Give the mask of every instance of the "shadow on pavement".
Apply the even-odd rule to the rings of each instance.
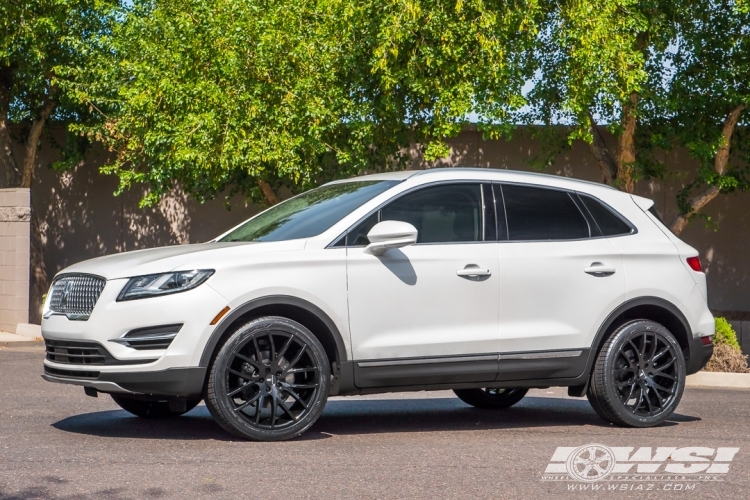
[[[591,425],[601,427],[610,426],[596,415],[585,399],[569,399],[538,397],[527,397],[516,406],[505,410],[481,410],[473,408],[456,399],[447,398],[383,399],[364,400],[360,399],[337,399],[328,402],[323,414],[313,427],[297,439],[304,440],[324,439],[335,435],[353,435],[404,432],[422,432],[509,429],[525,429],[538,427]],[[179,418],[160,420],[141,419],[119,410],[97,412],[72,416],[52,424],[57,429],[68,432],[105,437],[122,437],[146,439],[220,440],[225,441],[238,440],[221,429],[214,421],[204,406],[200,406]],[[696,417],[674,414],[661,427],[700,420]]]

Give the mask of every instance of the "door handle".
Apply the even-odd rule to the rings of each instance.
[[[457,275],[461,277],[469,277],[488,276],[492,275],[490,269],[484,269],[476,267],[468,267],[463,269],[457,270]]]
[[[603,277],[612,275],[616,273],[616,269],[613,267],[605,265],[599,262],[594,262],[591,266],[584,268],[584,272],[599,277]]]

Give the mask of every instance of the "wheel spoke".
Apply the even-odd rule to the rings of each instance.
[[[273,340],[273,333],[269,331],[268,338],[269,338],[270,352],[269,363],[272,364],[276,362],[276,353],[275,344]]]
[[[303,344],[300,350],[294,358],[289,364],[290,368],[294,366],[301,358],[305,351],[307,347],[306,344]]]
[[[250,399],[244,402],[239,406],[235,408],[234,407],[234,411],[241,411],[241,410],[255,402],[262,396],[260,392],[257,395]]]
[[[247,363],[250,364],[259,370],[263,368],[263,365],[256,361],[251,358],[250,358],[239,353],[234,353],[234,356]]]
[[[661,350],[652,357],[652,362],[654,362],[661,358],[662,356],[668,352],[669,352],[670,348],[669,345]]]
[[[642,359],[640,353],[639,349],[636,346],[632,341],[633,340],[629,340],[628,343],[632,346],[633,350],[636,355],[637,359],[634,361],[639,361]]]
[[[656,334],[653,334],[653,339],[649,355],[649,359],[653,360],[653,358],[657,350],[658,338]]]
[[[257,378],[253,376],[242,372],[237,371],[233,369],[229,368],[227,371],[230,373],[247,380],[251,381]]]
[[[277,417],[276,412],[277,414],[277,398],[275,395],[271,395],[271,429],[274,429],[276,424]]]
[[[294,338],[295,337],[291,336],[289,338],[282,347],[282,348],[277,354],[277,359],[280,359],[285,354],[287,350],[293,342]]]
[[[297,368],[286,370],[285,374],[286,373],[296,373],[313,372],[317,372],[319,371],[317,367],[310,367],[306,368]]]
[[[673,389],[669,389],[653,381],[652,381],[650,385],[656,390],[660,390],[667,393],[671,395],[675,393],[674,392]]]
[[[657,370],[654,374],[654,376],[662,377],[667,378],[673,381],[677,380],[675,379],[677,378],[669,374]]]
[[[233,397],[235,395],[251,386],[255,385],[255,382],[249,382],[242,385],[236,389],[226,395],[229,397]]]
[[[662,371],[667,368],[668,368],[674,364],[675,363],[675,359],[673,358],[671,359],[663,365],[658,367],[654,366],[654,368],[658,371]]]
[[[263,364],[263,360],[261,352],[257,341],[257,337],[253,337],[253,340],[254,348],[256,352],[256,357],[259,363]]]
[[[648,408],[649,415],[652,416],[653,416],[653,409],[651,401],[649,396],[648,391],[646,391],[645,398]]]
[[[296,422],[298,418],[294,415],[292,413],[288,406],[287,406],[285,401],[279,397],[278,402],[282,409],[292,420]]]
[[[317,388],[319,384],[289,384],[286,386],[292,388],[297,389],[310,389]]]
[[[630,389],[629,393],[627,397],[624,401],[625,405],[632,398],[636,387],[636,384],[634,383],[630,386]]]
[[[305,410],[308,410],[308,406],[300,397],[295,391],[287,386],[286,387],[285,385],[284,390],[288,393],[299,403],[303,406]]]
[[[638,393],[638,397],[635,404],[633,408],[633,411],[637,413],[642,403],[643,397],[643,389],[641,385],[638,385],[639,390]]]
[[[256,408],[255,421],[256,425],[260,423],[261,415],[262,408],[265,401],[265,395],[261,393],[259,393],[259,397]]]

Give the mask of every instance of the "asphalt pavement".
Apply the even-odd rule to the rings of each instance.
[[[619,428],[600,421],[585,398],[568,398],[564,389],[535,389],[515,407],[500,411],[476,410],[461,402],[448,391],[391,394],[365,397],[332,398],[318,422],[303,437],[283,443],[252,443],[233,438],[215,424],[203,404],[180,418],[158,421],[142,420],[119,409],[109,397],[90,398],[78,387],[47,383],[41,379],[43,348],[37,343],[0,344],[0,499],[120,499],[229,498],[238,499],[321,498],[695,498],[750,499],[750,391],[688,388],[674,417],[659,427],[648,429]],[[636,471],[657,470],[657,474],[622,475],[610,471],[598,481],[583,481],[565,473],[566,457],[588,458],[571,449],[596,442],[616,454],[616,465],[627,468],[623,461],[642,462]],[[703,473],[674,473],[702,469]]]

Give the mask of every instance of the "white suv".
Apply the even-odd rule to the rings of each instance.
[[[293,438],[308,429],[320,415],[329,396],[451,388],[466,403],[481,408],[506,408],[518,402],[531,387],[568,386],[570,396],[587,396],[597,413],[608,422],[635,427],[655,426],[674,412],[683,392],[686,375],[701,370],[713,352],[714,321],[706,302],[706,282],[696,251],[671,234],[656,217],[652,201],[596,184],[547,175],[480,169],[437,169],[372,175],[327,184],[272,207],[208,243],[143,250],[93,259],[68,267],[55,277],[46,301],[42,329],[47,348],[43,377],[49,381],[82,385],[89,396],[108,392],[123,409],[142,417],[180,415],[203,399],[219,424],[233,434],[258,441]]]

